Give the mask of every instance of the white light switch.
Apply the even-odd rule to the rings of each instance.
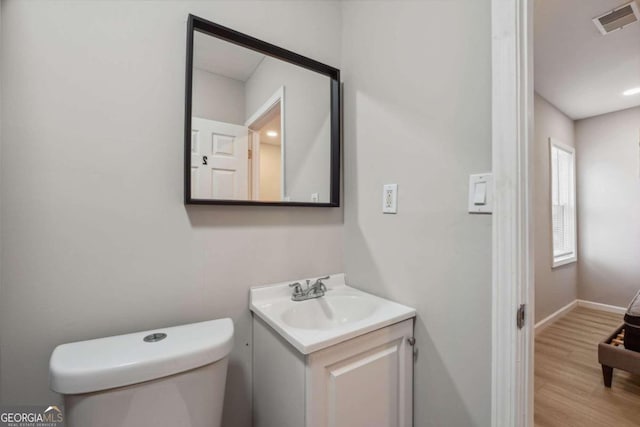
[[[470,175],[469,184],[468,209],[469,213],[491,213],[493,205],[492,200],[492,188],[493,186],[491,173],[487,173],[483,174]]]
[[[474,205],[478,206],[479,205],[485,205],[486,203],[486,190],[487,186],[486,182],[478,182],[475,184],[474,197]]]
[[[387,184],[383,186],[383,198],[382,209],[383,213],[388,214],[397,214],[397,184]]]

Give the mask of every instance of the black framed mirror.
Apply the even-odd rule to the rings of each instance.
[[[340,70],[317,61],[193,15],[189,15],[187,38],[185,114],[185,204],[245,205],[338,207],[340,196]]]

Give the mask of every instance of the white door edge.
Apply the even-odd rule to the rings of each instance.
[[[530,143],[533,129],[532,30],[533,0],[492,0],[492,165],[494,177],[493,247],[492,310],[492,393],[491,414],[493,427],[533,426],[533,356],[534,322],[532,224],[531,218],[532,192]],[[526,320],[523,328],[519,330],[516,324],[516,313],[520,304],[526,304]]]

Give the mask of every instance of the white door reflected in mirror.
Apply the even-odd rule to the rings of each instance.
[[[245,126],[235,125],[197,117],[193,117],[192,121],[191,180],[191,192],[194,197],[204,199],[213,198],[235,200],[243,200],[247,198],[248,187],[247,182],[247,162],[248,130]]]

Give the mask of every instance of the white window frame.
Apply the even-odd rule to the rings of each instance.
[[[549,138],[549,156],[550,166],[549,170],[550,182],[550,192],[551,236],[552,269],[558,267],[572,263],[577,262],[578,249],[577,246],[577,219],[576,186],[576,169],[575,148],[561,142],[553,138]],[[553,226],[553,184],[553,166],[551,163],[553,156],[552,152],[554,148],[571,154],[572,173],[571,199],[573,210],[573,251],[569,253],[558,256],[554,255]]]

